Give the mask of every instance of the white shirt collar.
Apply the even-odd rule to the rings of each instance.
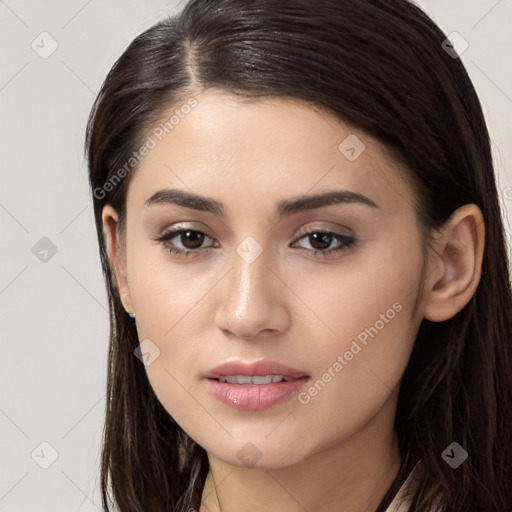
[[[399,490],[391,503],[388,507],[385,512],[408,512],[410,508],[411,500],[405,498],[405,491],[412,479],[412,477],[416,469],[417,465],[416,465],[411,472],[408,477]]]

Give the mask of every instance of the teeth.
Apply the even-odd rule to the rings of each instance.
[[[219,382],[234,384],[264,384],[277,383],[283,381],[288,381],[293,379],[290,377],[285,377],[281,375],[252,376],[237,375],[232,376],[221,376],[218,378]]]
[[[257,384],[268,384],[273,382],[273,378],[270,374],[266,376],[254,376],[252,379],[252,383]],[[280,380],[279,376],[275,376],[278,380],[274,381],[276,382],[280,382]]]

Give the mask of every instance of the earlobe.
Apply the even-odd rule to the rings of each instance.
[[[112,272],[116,287],[119,291],[120,299],[125,309],[129,314],[133,312],[128,285],[124,260],[121,248],[119,228],[119,218],[115,209],[110,205],[105,205],[102,211],[102,222],[106,248],[110,267]]]
[[[425,318],[433,322],[439,322],[447,320],[453,317],[466,306],[474,294],[480,281],[485,239],[485,230],[483,216],[478,206],[474,204],[467,204],[456,210],[444,227],[440,238],[435,242],[434,253],[431,259],[431,269],[426,281],[424,309],[423,313]]]

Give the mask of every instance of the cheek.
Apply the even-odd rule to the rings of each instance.
[[[201,352],[209,342],[205,330],[212,332],[212,315],[207,311],[208,303],[207,296],[215,282],[215,275],[198,276],[197,272],[191,272],[192,267],[185,271],[168,270],[161,272],[154,268],[150,276],[146,275],[131,289],[135,297],[134,308],[138,313],[136,324],[139,340],[149,339],[159,348],[159,356],[152,365],[147,367],[148,377],[163,379],[163,384],[159,389],[167,390],[171,387],[182,385],[189,388],[191,383],[199,379],[198,361],[201,361]],[[172,377],[176,379],[174,383]]]
[[[200,392],[199,370],[198,361],[201,361],[201,349],[205,344],[205,336],[201,334],[207,316],[204,307],[207,303],[204,299],[215,282],[214,275],[199,276],[190,266],[186,267],[174,266],[168,262],[163,264],[139,266],[139,271],[132,274],[133,280],[130,286],[134,308],[137,312],[136,326],[139,340],[149,340],[157,355],[145,369],[152,388],[161,403],[180,425],[186,425],[189,432],[191,426],[204,421],[205,412],[198,401],[193,398]]]
[[[215,283],[217,277],[208,272],[201,272],[201,263],[195,264],[177,264],[161,245],[149,245],[147,240],[142,239],[140,245],[136,249],[137,240],[135,236],[133,240],[132,257],[128,262],[129,289],[133,306],[137,314],[137,326],[140,334],[149,337],[153,336],[165,342],[170,339],[175,331],[184,323],[190,322],[197,314],[196,308],[201,302]]]
[[[368,251],[368,257],[356,259],[340,271],[338,280],[326,280],[321,290],[310,281],[304,282],[304,290],[309,287],[310,304],[315,304],[315,311],[326,326],[322,339],[313,339],[315,380],[302,397],[302,403],[315,408],[316,412],[327,421],[333,410],[341,407],[346,414],[358,419],[369,419],[384,402],[399,383],[408,361],[414,342],[418,326],[413,322],[412,315],[421,275],[422,257],[420,245],[393,243],[386,242],[377,250]]]
[[[422,267],[422,252],[420,244],[412,236],[408,239],[395,235],[372,241],[367,241],[358,249],[350,254],[335,267],[318,269],[314,269],[310,272],[300,272],[300,279],[290,276],[294,285],[294,292],[308,306],[313,314],[308,316],[310,321],[316,321],[323,326],[324,339],[319,343],[328,347],[334,347],[345,339],[351,339],[377,322],[381,328],[380,316],[385,314],[384,323],[388,326],[387,320],[403,329],[407,326],[418,291]],[[401,309],[400,315],[396,314],[396,309]]]
[[[159,246],[150,246],[147,240],[137,238],[136,233],[131,239],[132,247],[128,246],[127,270],[131,301],[136,312],[136,325],[139,341],[150,340],[149,345],[157,356],[146,369],[150,381],[158,396],[164,400],[168,409],[186,398],[181,396],[182,386],[188,389],[197,368],[197,353],[200,337],[196,334],[205,315],[201,313],[205,298],[218,278],[210,273],[200,273],[194,265],[180,265],[172,262],[170,256]]]
[[[160,246],[133,251],[133,257],[128,267],[130,292],[134,309],[137,313],[136,327],[140,341],[148,339],[155,344],[158,356],[146,369],[149,380],[157,396],[164,406],[181,423],[194,424],[198,417],[203,417],[204,411],[192,397],[201,392],[200,372],[205,368],[200,364],[205,358],[205,352],[210,353],[214,330],[214,311],[212,301],[216,284],[225,271],[202,262],[192,263],[191,257],[186,264],[177,263]]]

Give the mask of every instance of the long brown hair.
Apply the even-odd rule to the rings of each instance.
[[[214,88],[245,97],[290,97],[323,107],[382,142],[410,172],[417,184],[417,215],[425,237],[444,224],[456,208],[472,202],[480,206],[486,226],[486,242],[480,283],[470,302],[452,319],[435,324],[424,319],[403,378],[395,421],[403,461],[400,472],[377,510],[382,512],[415,464],[421,459],[421,484],[414,495],[412,511],[431,512],[437,499],[450,512],[502,512],[512,507],[512,300],[506,247],[487,129],[479,100],[461,60],[448,54],[441,45],[447,37],[421,9],[404,0],[190,0],[180,14],[162,21],[137,37],[115,63],[101,88],[88,121],[86,147],[100,254],[108,294],[111,328],[109,354],[108,387],[101,476],[103,506],[108,512],[113,502],[120,512],[182,512],[199,507],[208,467],[207,454],[175,422],[156,398],[143,367],[133,353],[139,342],[135,328],[122,307],[108,261],[101,219],[102,208],[109,203],[118,211],[122,230],[126,211],[126,192],[137,163],[130,160],[166,111],[203,89]],[[470,455],[461,466],[453,470],[441,457],[442,451],[456,440]]]

